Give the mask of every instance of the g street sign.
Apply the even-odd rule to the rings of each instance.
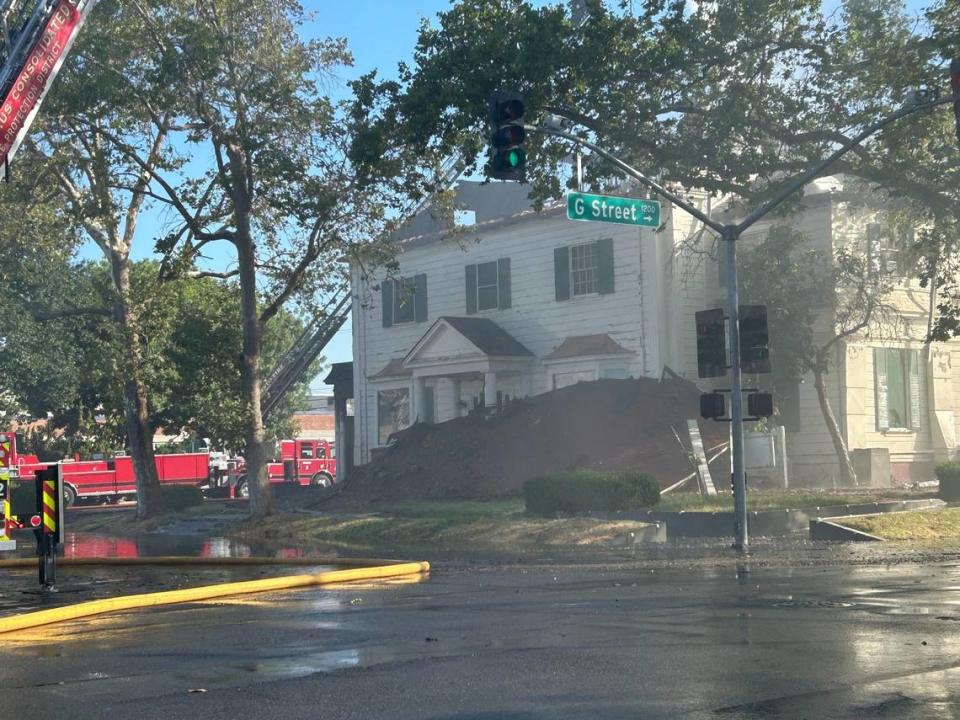
[[[661,206],[659,202],[649,200],[588,194],[577,192],[570,192],[567,197],[567,216],[569,220],[603,222],[651,227],[658,227],[660,223],[660,212]]]

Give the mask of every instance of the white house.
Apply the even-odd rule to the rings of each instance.
[[[399,271],[390,278],[365,276],[354,267],[354,366],[357,463],[367,462],[373,449],[385,445],[390,434],[415,420],[441,422],[464,414],[477,405],[491,406],[585,380],[659,375],[664,364],[657,345],[670,334],[660,327],[656,283],[642,283],[645,266],[657,264],[657,247],[667,245],[672,232],[669,211],[663,232],[623,225],[570,222],[559,205],[534,213],[526,197],[528,189],[513,184],[460,183],[458,202],[475,213],[475,224],[452,235],[426,214],[410,225],[399,256]]]

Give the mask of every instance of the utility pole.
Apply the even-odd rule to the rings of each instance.
[[[716,221],[660,184],[598,145],[562,129],[525,125],[526,130],[563,138],[588,149],[606,159],[623,172],[651,189],[717,233],[725,246],[725,258],[728,282],[727,313],[729,325],[731,407],[731,421],[735,523],[734,549],[741,554],[749,554],[749,540],[744,462],[744,440],[742,390],[742,377],[739,330],[739,299],[736,254],[736,245],[743,232],[767,215],[812,180],[822,175],[829,166],[878,131],[902,118],[915,113],[949,103],[954,104],[958,119],[958,134],[960,134],[960,74],[951,77],[954,91],[954,97],[940,98],[935,91],[930,95],[918,94],[918,101],[867,127],[856,136],[848,140],[829,156],[785,185],[775,196],[760,206],[738,224],[723,224]],[[577,114],[551,107],[552,113],[574,123],[580,123]],[[955,68],[960,72],[960,62],[954,60]]]

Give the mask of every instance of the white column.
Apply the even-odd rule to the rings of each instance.
[[[411,411],[411,422],[422,420],[423,416],[423,409],[425,406],[425,390],[426,386],[424,377],[414,377],[413,401]]]
[[[487,408],[496,406],[497,402],[496,381],[497,377],[496,372],[486,372],[484,375],[484,404]]]

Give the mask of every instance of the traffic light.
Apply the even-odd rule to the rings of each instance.
[[[518,93],[507,91],[496,91],[491,94],[489,104],[490,114],[493,130],[491,137],[491,156],[488,175],[493,179],[523,181],[525,177],[526,154],[522,146],[525,139],[525,131],[523,125],[523,117],[525,110],[523,98]]]
[[[720,392],[712,392],[706,393],[700,395],[700,414],[702,418],[717,420],[723,418],[725,413],[725,398]]]
[[[770,373],[769,344],[766,307],[762,305],[741,305],[740,310],[740,345],[741,371],[747,373]]]
[[[950,66],[950,72],[952,95],[954,99],[953,107],[956,120],[956,133],[958,141],[960,141],[960,57],[953,59]]]
[[[768,417],[772,416],[774,411],[772,394],[764,392],[749,393],[747,400],[748,410],[748,414],[753,417]]]
[[[695,312],[697,344],[698,377],[703,378],[724,376],[727,372],[724,314],[721,308]]]

